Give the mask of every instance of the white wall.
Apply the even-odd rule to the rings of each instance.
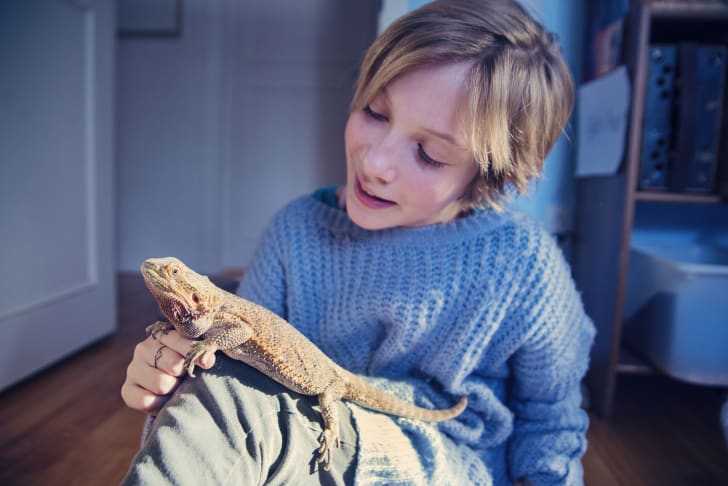
[[[182,34],[178,37],[123,37],[119,38],[117,77],[117,178],[116,182],[118,270],[135,272],[144,257],[174,255],[203,272],[213,272],[225,267],[246,266],[271,215],[290,199],[324,184],[343,181],[345,170],[343,130],[358,63],[376,32],[377,2],[235,0],[185,1]]]

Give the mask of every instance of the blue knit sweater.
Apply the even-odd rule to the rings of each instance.
[[[356,226],[336,205],[332,187],[294,201],[275,216],[238,292],[289,320],[340,365],[421,406],[443,408],[451,405],[462,395],[468,395],[469,407],[459,418],[436,425],[386,416],[351,405],[360,442],[356,484],[505,484],[525,476],[535,484],[581,484],[588,418],[580,406],[580,381],[586,371],[595,329],[584,311],[563,256],[550,235],[522,214],[478,211],[455,221],[430,226],[369,231]]]

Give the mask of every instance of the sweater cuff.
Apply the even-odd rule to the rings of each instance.
[[[564,475],[560,475],[554,471],[537,473],[532,476],[524,478],[519,478],[519,484],[538,486],[584,486],[583,473],[583,467],[580,459],[574,459],[569,464]]]

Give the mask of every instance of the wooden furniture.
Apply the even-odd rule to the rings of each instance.
[[[577,182],[574,252],[574,275],[588,313],[596,323],[597,335],[592,353],[588,382],[595,411],[603,416],[610,416],[617,377],[620,372],[650,371],[649,367],[628,358],[621,346],[621,334],[626,282],[629,269],[629,259],[635,212],[645,205],[698,205],[707,209],[709,205],[721,204],[719,193],[701,194],[642,191],[638,189],[643,117],[645,104],[649,46],[653,43],[674,43],[682,41],[728,45],[728,3],[721,1],[658,1],[632,0],[626,24],[625,56],[632,87],[629,126],[623,163],[617,173],[607,176],[580,178]],[[725,172],[728,165],[728,142],[724,136],[719,152],[719,166],[723,167],[722,184],[726,182]],[[724,135],[728,126],[728,108],[724,98],[721,131]]]

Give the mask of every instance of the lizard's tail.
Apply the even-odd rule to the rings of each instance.
[[[428,409],[420,407],[399,398],[353,375],[349,384],[345,398],[367,408],[388,414],[418,420],[437,422],[451,419],[461,414],[467,406],[468,400],[466,396],[462,396],[456,405],[446,409]]]

